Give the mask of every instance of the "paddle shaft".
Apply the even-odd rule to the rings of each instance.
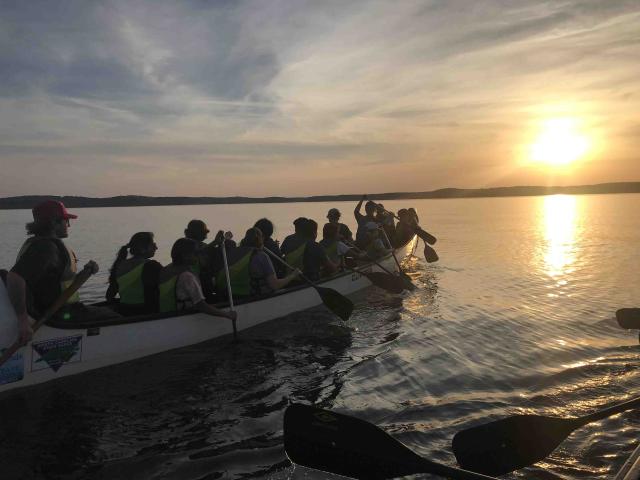
[[[396,256],[388,236],[385,230],[382,227],[378,229],[381,230],[388,244],[391,248],[391,253],[398,267],[399,271],[402,275],[406,275],[403,270]]]
[[[271,256],[287,267],[292,270],[296,269],[290,265],[283,259],[265,247],[263,247],[264,251],[265,251]],[[301,272],[300,271],[299,275],[303,280],[315,288],[318,289],[317,285],[311,280],[307,277]]]
[[[378,262],[368,254],[365,251],[366,258],[384,271],[390,275],[395,275],[380,263]],[[360,250],[359,248],[352,243],[347,241],[343,241],[350,247],[353,248]]]
[[[606,408],[588,415],[582,416],[575,419],[577,426],[582,426],[592,422],[600,420],[625,411],[639,407],[640,407],[640,397]]]
[[[85,267],[83,270],[76,275],[72,283],[56,300],[46,311],[40,319],[32,326],[33,334],[52,316],[63,306],[65,305],[68,300],[88,279],[93,273],[93,269]],[[11,346],[6,349],[0,359],[0,367],[20,348],[23,346],[17,339]]]
[[[230,309],[232,311],[234,311],[233,295],[230,280],[226,249],[226,239],[223,237],[221,248],[222,248],[223,260],[225,271],[226,283]],[[234,340],[237,340],[237,330],[236,319],[232,319],[233,332]]]

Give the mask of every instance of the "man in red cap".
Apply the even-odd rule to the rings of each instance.
[[[77,270],[77,259],[73,251],[65,245],[62,239],[67,237],[71,219],[78,217],[68,212],[62,202],[51,200],[47,200],[36,205],[32,211],[34,221],[26,225],[27,233],[30,237],[25,242],[19,252],[16,263],[12,270],[23,278],[28,288],[27,301],[27,309],[32,317],[39,318],[47,309],[74,280]],[[77,292],[68,301],[67,307],[74,305],[81,306]],[[95,274],[98,270],[98,265],[92,259],[83,267],[91,269]],[[63,308],[60,313],[66,318],[71,316],[72,308]]]

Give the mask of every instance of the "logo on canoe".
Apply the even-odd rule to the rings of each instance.
[[[81,361],[82,345],[82,335],[52,339],[32,344],[33,351],[32,360],[32,371],[42,370],[48,367],[57,372],[64,364],[77,362]]]
[[[21,349],[7,360],[0,368],[0,385],[16,382],[23,379],[24,375],[24,357]],[[5,350],[0,350],[0,356],[4,351]]]

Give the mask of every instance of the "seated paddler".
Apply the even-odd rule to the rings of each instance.
[[[77,272],[77,256],[62,240],[69,236],[70,220],[78,217],[68,212],[62,202],[51,200],[39,203],[32,209],[33,221],[26,225],[28,237],[22,246],[18,254],[16,263],[11,270],[25,280],[27,288],[27,311],[34,318],[40,318],[44,313],[73,282]],[[55,313],[54,318],[70,321],[104,319],[119,316],[107,307],[87,306],[80,302],[79,293],[75,292],[61,309]],[[84,268],[97,272],[98,264],[92,260],[87,262]]]
[[[196,260],[192,266],[192,270],[199,278],[202,289],[208,300],[214,289],[213,282],[213,266],[215,253],[214,250],[217,246],[216,240],[210,244],[205,242],[210,232],[204,220],[194,219],[188,223],[187,227],[184,231],[185,238],[191,239],[195,241],[197,246]]]
[[[158,312],[158,278],[163,265],[152,259],[157,250],[153,232],[137,232],[131,238],[128,244],[121,247],[110,270],[109,285],[106,295],[106,300],[113,303],[118,295],[119,301],[114,308],[122,315],[140,315]]]
[[[335,223],[326,223],[323,228],[323,238],[319,243],[324,250],[328,258],[335,264],[341,266],[345,266],[345,257],[349,256],[354,257],[359,257],[360,255],[357,251],[340,240],[339,225]]]
[[[226,318],[232,320],[236,320],[236,312],[221,310],[206,302],[198,277],[193,272],[191,268],[197,258],[198,245],[193,239],[181,238],[174,243],[171,252],[172,263],[163,268],[159,276],[159,304],[161,313],[193,309],[212,316]]]
[[[260,228],[252,227],[247,230],[245,236],[237,248],[227,250],[227,260],[231,290],[234,298],[254,296],[270,294],[286,286],[298,277],[300,272],[295,270],[282,278],[278,278],[276,271],[270,257],[264,250],[264,236]],[[216,276],[216,287],[219,294],[226,297],[227,291],[226,273],[223,267]]]
[[[305,276],[311,280],[318,280],[323,276],[328,276],[334,274],[339,268],[339,263],[330,260],[322,246],[316,241],[318,224],[313,219],[308,219],[303,225],[302,234],[302,245],[290,255],[285,256],[285,260],[294,267],[300,268]]]

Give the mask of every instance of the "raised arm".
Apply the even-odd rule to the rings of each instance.
[[[354,210],[354,215],[356,218],[356,219],[362,216],[361,212],[360,212],[363,202],[367,199],[367,195],[366,194],[362,196],[362,197],[356,206]]]

